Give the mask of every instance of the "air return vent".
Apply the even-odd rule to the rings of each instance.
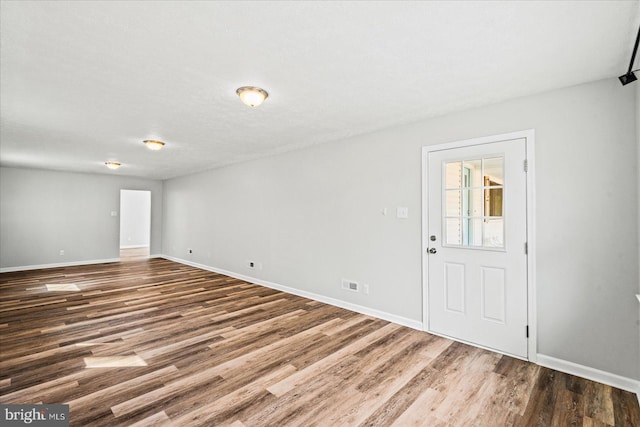
[[[342,280],[342,289],[343,289],[355,292],[359,292],[359,284],[356,282],[351,280],[343,279]]]

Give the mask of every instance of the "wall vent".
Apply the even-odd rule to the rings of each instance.
[[[342,279],[342,289],[343,289],[355,292],[359,292],[359,285],[357,282],[345,279]]]

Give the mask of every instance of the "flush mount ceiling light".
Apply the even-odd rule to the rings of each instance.
[[[120,166],[121,168],[121,163],[110,161],[106,162],[105,161],[105,165],[110,169],[114,170],[119,168]]]
[[[244,104],[253,107],[258,106],[263,103],[266,98],[268,97],[268,93],[264,90],[260,88],[251,86],[245,86],[237,89],[236,92]]]
[[[166,143],[156,140],[143,140],[144,143],[148,149],[156,151],[162,149],[165,144]]]

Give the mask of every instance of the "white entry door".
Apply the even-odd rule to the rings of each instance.
[[[527,220],[526,139],[519,139],[427,152],[427,175],[428,279],[428,329],[432,332],[522,358],[527,358],[527,258],[526,254]]]

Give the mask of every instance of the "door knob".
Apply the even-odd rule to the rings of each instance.
[[[434,254],[438,252],[437,251],[436,248],[431,248],[428,250],[430,254]]]

